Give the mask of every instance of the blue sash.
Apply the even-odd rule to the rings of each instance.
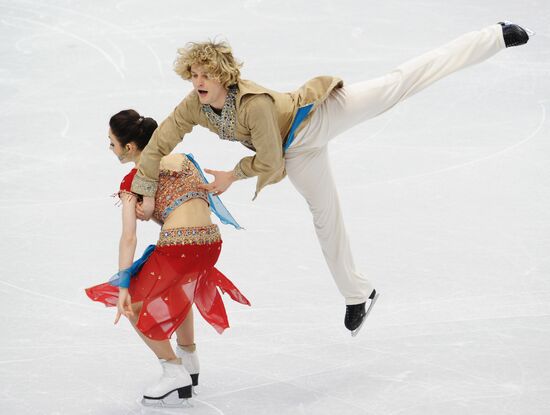
[[[130,267],[120,271],[115,274],[110,278],[109,283],[110,285],[117,286],[121,288],[129,288],[131,278],[137,274],[141,269],[149,257],[153,252],[157,245],[149,245],[144,252],[142,256],[138,260],[134,261]]]
[[[294,119],[286,141],[283,148],[284,153],[290,146],[295,138],[295,134],[297,129],[310,112],[314,104],[310,104],[299,108]]]
[[[230,213],[222,202],[219,196],[214,196],[208,193],[208,197],[211,211],[218,217],[223,224],[229,224],[233,226],[238,230],[243,229],[237,222]],[[186,154],[189,160],[194,164],[202,178],[205,183],[209,183],[204,174],[199,164],[197,163],[192,154]]]

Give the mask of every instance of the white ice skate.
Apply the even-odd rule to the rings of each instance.
[[[177,357],[181,358],[182,363],[191,376],[193,388],[193,393],[197,394],[198,390],[199,380],[200,366],[198,354],[196,350],[193,352],[189,352],[177,345],[175,350]]]
[[[167,407],[175,407],[190,406],[187,401],[192,395],[192,381],[188,372],[183,364],[173,363],[160,359],[159,360],[162,367],[163,373],[159,380],[153,385],[147,388],[143,396],[142,403],[144,406]]]

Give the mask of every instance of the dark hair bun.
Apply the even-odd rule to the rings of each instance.
[[[146,146],[155,130],[159,126],[153,118],[140,116],[138,112],[132,109],[128,109],[119,112],[111,117],[109,124],[112,132],[123,146],[131,142],[135,143],[139,150],[143,150]]]

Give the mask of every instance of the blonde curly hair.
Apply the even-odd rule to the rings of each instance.
[[[232,54],[232,50],[229,44],[225,41],[217,42],[210,40],[206,42],[196,43],[192,42],[177,51],[178,55],[174,63],[174,69],[176,73],[186,80],[191,79],[191,66],[196,64],[204,67],[208,72],[211,77],[221,83],[224,88],[226,88],[237,83],[240,78],[240,70],[242,63],[236,61]]]

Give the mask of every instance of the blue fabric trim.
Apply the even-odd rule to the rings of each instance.
[[[299,108],[294,119],[286,141],[283,150],[286,151],[291,145],[295,138],[295,133],[298,128],[303,121],[309,114],[314,104],[310,104]]]
[[[237,222],[230,213],[222,202],[218,196],[213,196],[208,192],[208,197],[211,211],[218,217],[223,224],[229,224],[233,226],[238,230],[243,229]],[[192,154],[185,154],[192,163],[194,164],[203,180],[205,183],[209,183],[204,174],[199,164],[197,163]]]
[[[166,208],[162,214],[162,219],[165,220],[171,212],[177,208],[184,203],[193,198],[199,198],[203,199],[199,196],[203,195],[207,195],[206,191],[202,192],[189,192],[173,201],[170,206]]]
[[[130,267],[120,271],[115,274],[110,278],[109,283],[110,285],[117,286],[121,288],[129,288],[131,278],[135,276],[141,269],[156,247],[156,245],[149,245],[146,249],[143,254],[138,260],[134,261]]]

